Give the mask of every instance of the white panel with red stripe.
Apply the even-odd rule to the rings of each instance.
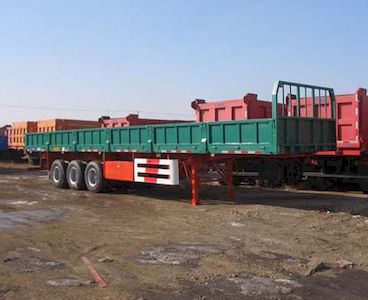
[[[137,182],[151,183],[155,184],[172,185],[179,185],[179,164],[177,159],[171,159],[139,158],[135,158],[134,161],[134,181]]]

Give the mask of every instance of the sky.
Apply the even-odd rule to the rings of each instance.
[[[368,1],[364,0],[311,0],[307,1],[285,0],[79,0],[0,0],[0,125],[17,121],[55,118],[96,119],[102,115],[121,117],[138,112],[143,117],[174,119],[194,119],[190,104],[193,99],[219,100],[240,98],[248,92],[257,93],[261,99],[271,99],[273,82],[279,79],[334,87],[336,93],[352,93],[359,87],[368,87]]]

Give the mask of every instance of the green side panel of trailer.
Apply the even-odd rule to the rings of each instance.
[[[207,124],[208,134],[207,138],[208,146],[208,151],[215,154],[226,153],[230,151],[248,151],[252,152],[257,151],[267,154],[276,154],[276,145],[273,141],[273,137],[275,128],[273,119],[255,119],[251,120],[226,122],[215,122]]]
[[[185,123],[149,126],[97,129],[91,129],[28,134],[26,138],[26,150],[36,152],[48,151],[53,152],[121,152],[128,151],[154,153],[159,153],[173,151],[180,151],[201,154],[218,154],[236,151],[244,151],[268,154],[289,154],[310,153],[323,150],[335,150],[335,126],[332,120],[322,119],[279,118],[277,127],[274,119],[261,119],[238,121],[203,123]]]
[[[74,131],[70,138],[71,146],[68,150],[73,151],[82,152],[90,150],[96,151],[100,151],[102,152],[108,150],[106,142],[108,140],[106,134],[106,130],[83,130],[79,131]],[[60,134],[67,136],[69,132],[65,131]]]
[[[105,143],[105,152],[132,151],[151,152],[151,146],[149,142],[150,128],[145,126],[137,126],[135,127],[129,127],[117,128],[105,129],[106,140]]]
[[[177,124],[170,124],[151,126],[151,130],[152,152],[157,152],[155,153],[170,151],[183,151],[197,153],[207,153],[206,143],[205,139],[207,135],[207,128],[206,124],[202,123],[179,123]]]
[[[275,83],[272,99],[273,117],[268,119],[258,119],[235,121],[200,123],[184,123],[138,126],[115,128],[103,128],[26,134],[26,151],[43,152],[41,151],[60,152],[143,152],[148,153],[187,152],[201,154],[244,153],[271,154],[275,155],[284,154],[304,154],[327,150],[336,150],[335,119],[335,98],[333,89],[322,87],[282,81]],[[311,95],[310,100],[313,107],[322,99],[317,100],[315,95],[325,92],[324,99],[331,101],[331,119],[315,118],[313,113],[312,117],[301,116],[300,109],[302,98],[300,93],[305,89],[305,95]],[[297,103],[296,116],[289,116],[293,100]],[[283,105],[280,116],[279,105]],[[296,90],[296,96],[292,93]]]

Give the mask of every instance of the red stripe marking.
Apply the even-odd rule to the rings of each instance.
[[[146,163],[149,164],[159,164],[160,160],[161,159],[156,159],[148,158]]]
[[[159,178],[151,177],[145,177],[144,180],[144,182],[149,183],[157,183],[157,179]]]

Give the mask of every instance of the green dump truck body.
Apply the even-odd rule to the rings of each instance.
[[[326,150],[334,150],[336,146],[335,127],[335,120],[309,117],[293,116],[278,116],[276,107],[280,103],[278,96],[280,86],[284,94],[284,85],[289,84],[298,88],[302,87],[312,89],[314,96],[314,89],[329,90],[331,99],[334,100],[333,89],[284,82],[278,81],[273,96],[273,118],[220,122],[198,123],[182,123],[114,128],[103,128],[26,134],[26,150],[36,152],[132,152],[163,153],[168,152],[206,154],[265,154],[269,155],[306,154]],[[298,94],[298,104],[300,100],[300,94]]]

